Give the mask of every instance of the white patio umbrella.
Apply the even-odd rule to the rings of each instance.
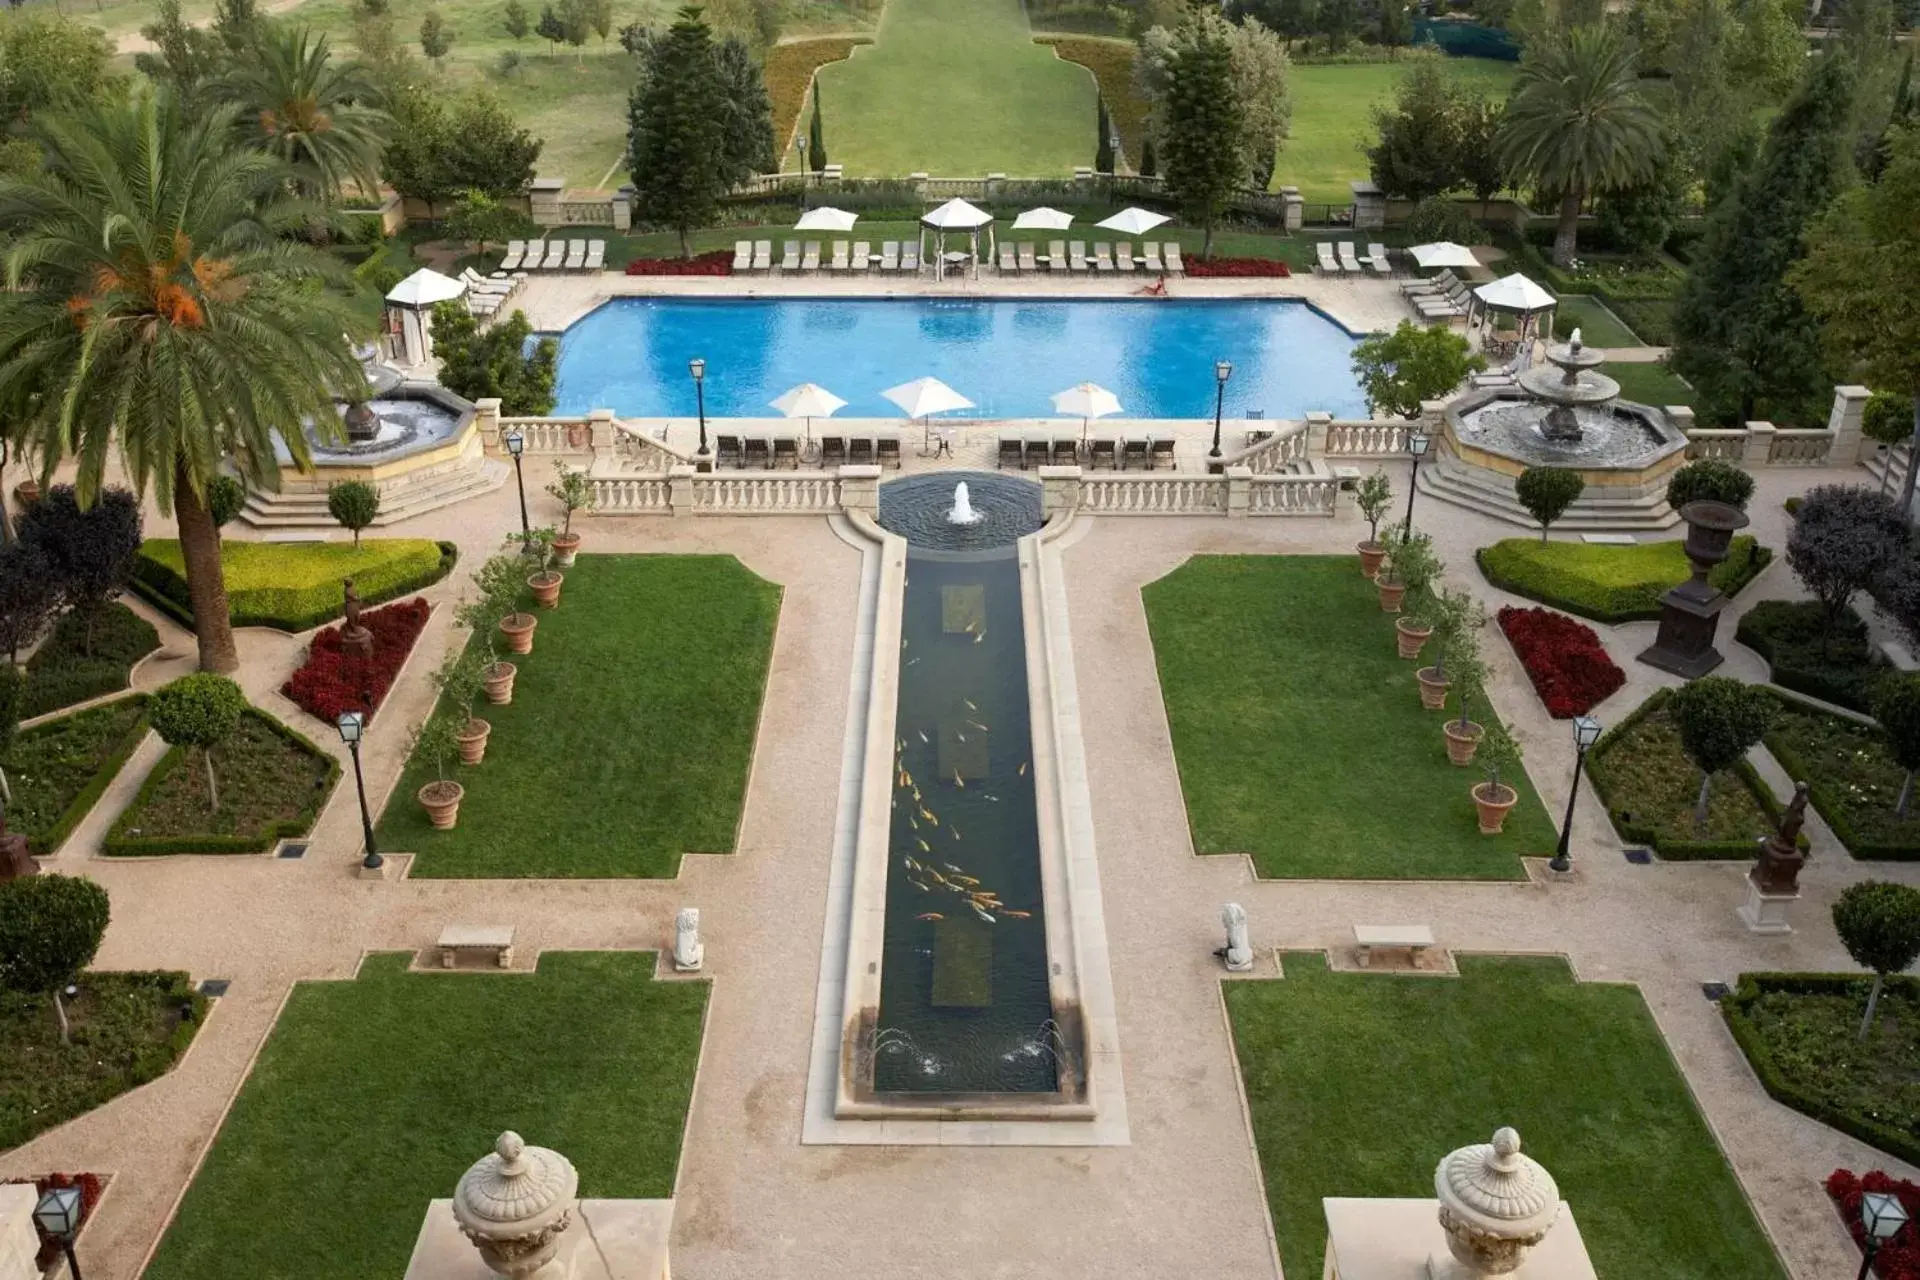
[[[1435,242],[1412,247],[1409,252],[1419,266],[1426,268],[1457,267],[1467,268],[1477,266],[1479,262],[1470,249],[1452,242]]]
[[[934,229],[938,234],[936,279],[943,275],[945,268],[944,235],[949,230],[969,232],[974,261],[978,260],[977,233],[980,228],[989,224],[994,220],[992,215],[959,198],[954,198],[923,216],[920,220],[923,226]]]
[[[1047,206],[1022,211],[1011,225],[1014,230],[1034,230],[1063,231],[1068,229],[1074,220],[1073,215]]]
[[[1083,445],[1089,431],[1091,418],[1108,416],[1122,411],[1122,406],[1114,393],[1096,384],[1085,382],[1051,396],[1051,401],[1056,412],[1070,416],[1083,416]]]
[[[943,382],[933,377],[925,377],[882,391],[883,397],[900,407],[909,419],[918,418],[923,421],[923,450],[927,447],[929,426],[926,421],[928,415],[959,409],[974,408],[974,404]]]
[[[460,297],[466,290],[466,284],[424,266],[405,278],[386,294],[386,301],[411,308],[421,308]]]
[[[1169,216],[1136,207],[1130,207],[1096,224],[1099,228],[1109,230],[1122,235],[1140,236],[1171,220]]]
[[[820,207],[806,211],[796,223],[794,229],[805,231],[817,231],[833,233],[850,232],[860,215],[830,207]]]
[[[770,406],[778,410],[788,419],[798,416],[806,418],[807,445],[811,446],[811,417],[816,416],[829,417],[848,402],[821,387],[810,382],[797,385],[770,402]]]
[[[1523,274],[1515,273],[1473,289],[1474,296],[1485,309],[1517,313],[1523,317],[1522,332],[1523,350],[1531,352],[1532,318],[1540,312],[1553,310],[1557,304],[1555,296]]]

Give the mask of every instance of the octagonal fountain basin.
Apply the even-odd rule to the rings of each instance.
[[[357,404],[339,403],[335,406],[346,433],[323,439],[310,422],[302,428],[315,467],[366,467],[432,452],[454,443],[476,415],[474,404],[434,383],[391,379],[375,383],[373,397]],[[284,468],[293,462],[282,441],[276,441],[277,460]]]
[[[1556,466],[1578,471],[1589,486],[1639,490],[1659,481],[1684,461],[1687,440],[1659,408],[1613,398],[1596,403],[1550,403],[1509,388],[1472,394],[1454,402],[1445,412],[1448,440],[1459,460],[1511,478],[1534,466]]]

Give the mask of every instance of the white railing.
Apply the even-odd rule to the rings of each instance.
[[[1696,429],[1688,432],[1687,457],[1691,460],[1714,459],[1738,462],[1744,458],[1747,433],[1744,429]]]
[[[615,421],[614,457],[624,465],[641,472],[664,472],[673,466],[693,462],[693,457],[669,445],[638,428]]]
[[[591,419],[583,417],[502,417],[499,421],[502,435],[510,431],[518,431],[524,440],[524,452],[528,454],[558,454],[587,452],[591,446]]]
[[[621,476],[594,476],[591,481],[596,500],[594,511],[600,514],[666,514],[672,511],[671,483],[666,476],[625,477]]]
[[[1227,507],[1227,482],[1224,476],[1083,476],[1079,482],[1078,503],[1080,510],[1095,513],[1149,515],[1225,514]]]
[[[1767,460],[1770,465],[1824,466],[1829,462],[1836,433],[1827,429],[1781,429],[1776,431],[1770,444]]]
[[[1324,453],[1328,457],[1376,457],[1401,456],[1405,454],[1409,429],[1415,424],[1408,422],[1366,420],[1338,420],[1329,423]]]
[[[1271,436],[1222,459],[1224,466],[1244,466],[1259,474],[1284,471],[1296,463],[1305,461],[1309,456],[1309,433],[1307,425],[1301,422],[1274,421]]]
[[[784,475],[730,475],[704,474],[693,477],[693,509],[697,514],[780,514],[831,513],[839,508],[839,479],[834,473],[821,472]]]
[[[1335,512],[1339,482],[1332,478],[1291,475],[1256,475],[1252,478],[1248,494],[1248,514],[1252,516],[1332,516]]]

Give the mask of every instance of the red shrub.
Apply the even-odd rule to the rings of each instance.
[[[725,276],[731,273],[733,257],[732,250],[719,250],[697,255],[689,259],[681,258],[634,259],[625,266],[625,273],[634,276]]]
[[[366,660],[341,652],[341,623],[319,631],[311,643],[308,659],[283,686],[281,692],[311,714],[331,724],[345,710],[358,710],[370,718],[385,696],[426,623],[430,610],[424,599],[416,598],[364,612],[361,621],[374,635],[373,658]]]
[[[104,1184],[98,1175],[91,1173],[70,1174],[54,1173],[35,1178],[5,1179],[7,1184],[24,1184],[31,1182],[39,1195],[49,1190],[77,1185],[81,1191],[81,1221],[82,1225],[90,1218],[102,1195]],[[35,1228],[41,1242],[35,1263],[43,1269],[50,1267],[62,1256],[60,1246],[43,1232],[36,1221]]]
[[[1920,1184],[1894,1178],[1882,1171],[1872,1171],[1860,1177],[1845,1169],[1836,1169],[1826,1181],[1826,1189],[1855,1243],[1864,1250],[1865,1230],[1860,1217],[1861,1195],[1866,1191],[1894,1194],[1908,1213],[1910,1222],[1920,1220]],[[1892,1240],[1881,1247],[1875,1258],[1873,1272],[1884,1280],[1920,1280],[1920,1229],[1910,1225]]]
[[[1193,277],[1290,278],[1291,272],[1286,262],[1276,259],[1218,257],[1211,260],[1192,258],[1185,260],[1186,274]]]
[[[1622,686],[1625,680],[1624,672],[1610,659],[1593,629],[1567,616],[1538,607],[1523,609],[1504,607],[1497,619],[1521,660],[1541,700],[1554,718],[1565,719],[1583,714]]]

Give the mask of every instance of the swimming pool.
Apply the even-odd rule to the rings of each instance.
[[[1234,362],[1225,400],[1228,417],[1296,418],[1316,409],[1341,417],[1364,416],[1365,403],[1349,368],[1354,336],[1304,303],[1296,300],[1128,300],[768,299],[734,300],[625,298],[608,301],[562,334],[556,412],[571,416],[606,407],[623,416],[674,417],[696,411],[688,359],[706,359],[706,410],[715,417],[773,417],[767,402],[795,384],[814,381],[848,401],[843,417],[899,417],[879,392],[921,376],[936,376],[976,403],[982,417],[1052,416],[1051,394],[1087,380],[1116,392],[1126,417],[1211,417],[1214,407],[1214,364],[1222,358]]]

